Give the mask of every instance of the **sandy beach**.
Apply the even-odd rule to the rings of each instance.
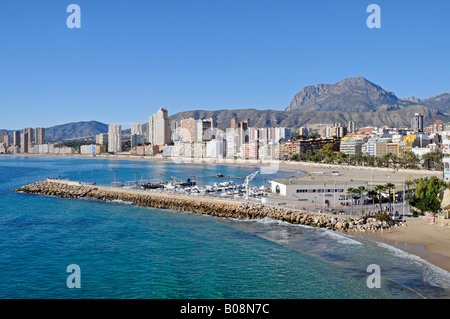
[[[261,163],[261,161],[241,160],[221,160],[219,161],[210,159],[196,160],[173,160],[169,158],[146,157],[121,155],[109,156],[96,156],[68,155],[59,157],[123,160],[168,161],[187,163],[203,163],[223,165],[240,165],[266,167],[270,166],[273,168],[301,171],[305,173],[304,177],[299,177],[307,179],[311,177],[311,173],[324,172],[339,171],[340,174],[339,179],[349,179],[381,181],[389,180],[394,181],[403,181],[406,179],[411,179],[429,176],[433,176],[442,177],[442,172],[434,171],[400,169],[396,170],[384,168],[375,168],[322,164],[299,162],[289,162],[281,161],[277,163]],[[449,272],[450,272],[450,226],[435,224],[431,224],[424,219],[417,217],[406,218],[407,226],[394,229],[389,231],[362,234],[374,240],[380,241],[400,249],[406,252],[417,256]],[[44,156],[36,154],[18,155],[19,156]],[[58,157],[50,155],[46,157]],[[3,155],[6,156],[15,156],[13,155]]]
[[[450,272],[450,227],[439,223],[433,224],[420,217],[410,217],[406,219],[407,226],[392,229],[388,231],[372,233],[363,235],[370,238],[387,244],[395,247],[413,255],[415,255],[449,272]]]

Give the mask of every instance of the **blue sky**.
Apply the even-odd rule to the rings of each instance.
[[[44,0],[38,1],[0,0],[0,128],[47,127],[70,122],[95,120],[107,123],[143,123],[160,107],[167,107],[169,114],[196,109],[209,110],[247,108],[283,110],[304,86],[321,83],[334,83],[347,77],[362,76],[401,97],[413,96],[424,98],[450,91],[449,81],[450,69],[450,1],[363,1],[359,0],[271,1],[242,1],[228,0],[188,1]],[[381,7],[381,29],[368,29],[366,7],[374,2]],[[66,8],[73,2],[81,7],[81,29],[68,29]]]

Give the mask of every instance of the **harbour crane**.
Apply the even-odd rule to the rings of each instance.
[[[246,176],[245,180],[246,196],[246,200],[250,199],[249,198],[249,182],[260,172],[258,171],[257,171],[253,173],[247,176]]]

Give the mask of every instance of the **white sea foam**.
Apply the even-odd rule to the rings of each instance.
[[[267,217],[263,217],[265,218],[257,219],[247,219],[250,221],[256,221],[257,223],[270,224],[287,225],[294,225],[285,221],[279,220],[273,218]]]
[[[355,245],[363,245],[362,243],[353,239],[348,236],[343,235],[331,230],[321,230],[325,236],[327,236],[336,241],[342,244]]]
[[[110,202],[122,204],[125,204],[130,205],[134,203],[125,201],[122,200],[111,200]]]
[[[277,220],[272,218],[264,217],[266,218],[254,220],[259,223],[268,224],[273,224],[286,225],[288,226],[306,228],[312,230],[317,231],[316,235],[321,236],[325,236],[332,240],[341,244],[350,245],[363,245],[363,243],[353,239],[348,236],[340,234],[335,231],[331,230],[318,228],[314,226],[305,225],[299,224],[293,224],[285,221]]]
[[[388,250],[395,256],[401,258],[406,259],[419,265],[423,267],[424,280],[430,284],[437,287],[448,289],[450,288],[450,273],[447,271],[435,265],[434,265],[418,256],[408,253],[402,250],[387,244],[379,242],[377,242],[377,245]]]

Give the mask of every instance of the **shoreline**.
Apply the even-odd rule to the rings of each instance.
[[[181,158],[159,157],[131,155],[85,155],[77,154],[69,155],[47,154],[30,154],[0,154],[0,157],[31,157],[54,158],[94,159],[121,160],[158,162],[171,162],[177,164],[206,164],[238,166],[258,166],[265,168],[301,171],[306,175],[310,173],[316,173],[318,169],[341,170],[356,170],[358,173],[358,178],[366,178],[376,174],[388,173],[390,175],[399,175],[404,179],[409,177],[413,178],[429,176],[443,177],[443,173],[438,171],[403,169],[344,165],[306,162],[272,160],[266,160],[224,159],[202,158],[198,159],[192,158]],[[371,174],[367,174],[369,170]]]
[[[448,272],[450,272],[450,240],[450,226],[433,225],[420,218],[406,218],[406,227],[398,227],[383,231],[369,232],[352,232],[352,234],[365,237],[378,242],[386,244],[418,257]],[[407,178],[421,176],[441,176],[442,173],[434,171],[407,170],[403,169],[396,170],[385,168],[357,167],[352,166],[298,162],[282,162],[278,163],[280,169],[299,171],[303,172],[305,177],[312,172],[316,172],[319,169],[334,169],[343,171],[345,177],[355,177],[355,170],[357,170],[361,178],[369,178],[374,175],[383,175],[387,174],[401,178]],[[133,156],[101,156],[67,155],[23,154],[1,154],[6,157],[49,157],[62,158],[101,159],[147,161],[166,161],[176,162],[169,158],[161,158]],[[224,161],[220,162],[204,159],[201,161],[190,161],[194,164],[199,164],[203,163],[207,164],[228,165],[233,166],[235,165],[258,166],[265,164],[257,161]],[[345,176],[345,173],[350,173],[350,176]],[[189,163],[181,161],[180,163]]]
[[[450,243],[450,227],[444,225],[432,224],[419,217],[411,217],[406,219],[407,227],[396,228],[381,232],[360,234],[361,236],[393,247],[401,250],[409,254],[417,256],[426,261],[450,273]]]

